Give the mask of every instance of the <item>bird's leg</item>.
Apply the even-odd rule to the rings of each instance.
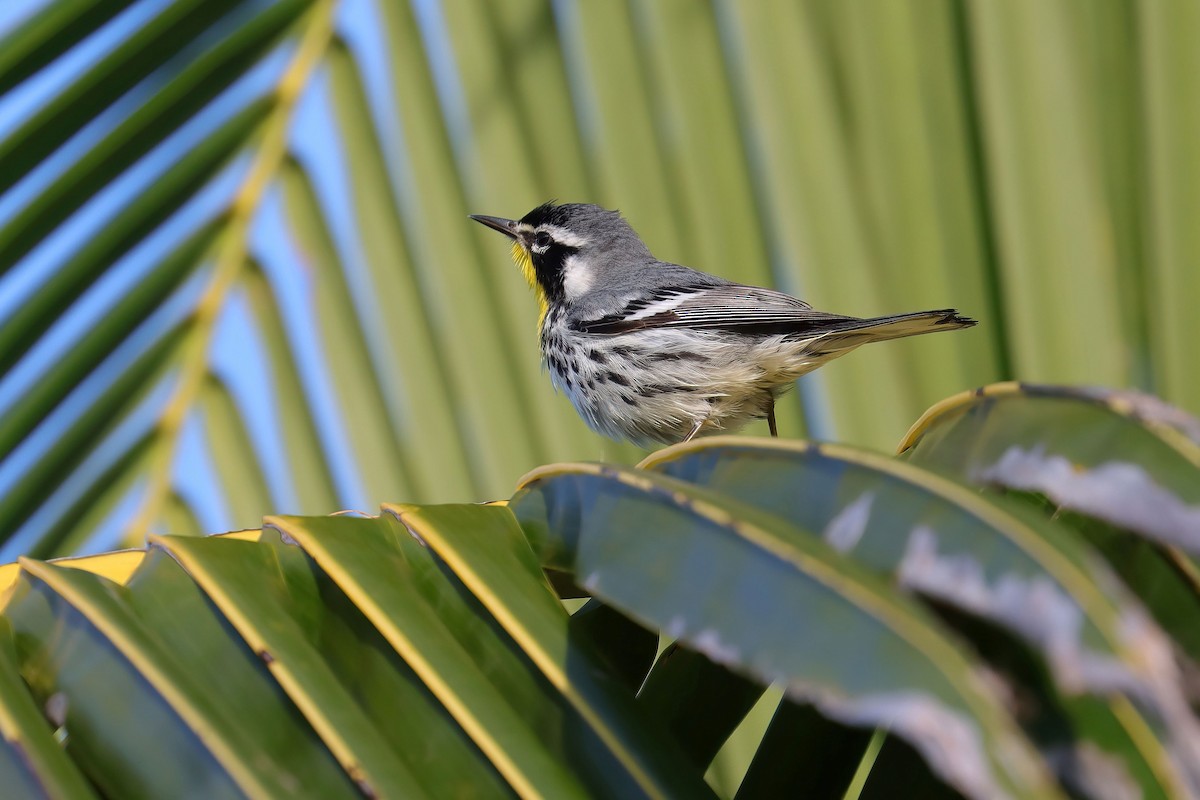
[[[774,413],[774,398],[772,397],[769,401],[767,417],[770,435],[777,438],[778,434],[776,421]]]
[[[706,418],[699,418],[694,424],[692,428],[685,438],[680,442],[683,443],[690,441],[698,434],[706,420]]]

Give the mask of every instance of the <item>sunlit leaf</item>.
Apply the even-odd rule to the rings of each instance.
[[[887,721],[896,734],[907,737],[945,779],[972,796],[1010,790],[1028,797],[1052,791],[1036,757],[1026,746],[998,699],[982,683],[971,661],[922,609],[828,545],[779,519],[726,497],[663,476],[590,465],[556,465],[530,474],[512,506],[543,563],[574,571],[583,586],[603,600],[720,661],[765,682],[779,682],[796,697],[810,700],[831,716],[862,725]],[[803,615],[769,613],[778,608],[804,609]]]

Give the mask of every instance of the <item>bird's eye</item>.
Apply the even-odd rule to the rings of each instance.
[[[535,237],[535,245],[539,248],[548,248],[552,242],[551,236],[543,231],[537,233]]]

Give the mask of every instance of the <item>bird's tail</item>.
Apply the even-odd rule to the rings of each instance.
[[[883,341],[945,330],[952,330],[971,327],[977,324],[976,320],[961,315],[954,309],[940,309],[855,320],[830,332],[820,340],[820,348],[831,350],[848,350],[870,342]]]

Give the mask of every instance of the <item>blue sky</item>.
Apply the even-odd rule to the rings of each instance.
[[[246,74],[205,109],[88,202],[0,279],[0,321],[12,314],[85,243],[91,239],[238,108],[272,90],[291,53],[285,44]],[[311,325],[311,282],[302,257],[288,235],[277,193],[271,190],[259,206],[249,248],[279,297],[296,362],[344,508],[367,509],[369,504],[352,454],[348,450],[321,345]],[[111,266],[68,310],[16,367],[0,378],[0,416],[7,411],[181,240],[225,209],[250,161],[247,157],[236,159],[155,232]],[[381,313],[351,221],[355,209],[337,132],[331,121],[326,76],[319,69],[304,94],[293,119],[291,149],[316,187],[377,365],[386,370],[389,351],[374,320]],[[267,357],[243,297],[234,293],[220,317],[209,363],[242,411],[267,478],[274,510],[286,513],[296,507],[296,490],[282,468],[288,457],[273,413],[275,399]],[[205,284],[202,269],[120,347],[0,465],[0,496],[9,489],[114,378],[189,313]],[[167,7],[172,0],[138,0],[61,58],[0,99],[0,141],[109,51]],[[378,114],[394,97],[375,0],[341,0],[338,23],[340,34],[354,52],[370,95],[394,188],[403,205],[421,202],[405,195],[408,170],[403,135],[393,114]],[[227,26],[207,33],[105,111],[0,198],[0,223],[14,215],[140,106],[157,87],[226,32]],[[123,452],[153,430],[174,378],[168,374],[140,408],[0,550],[0,561],[13,560],[51,524],[59,510],[76,497]],[[193,414],[183,429],[175,463],[177,489],[205,531],[220,531],[234,527],[207,449],[203,420]],[[458,83],[444,18],[436,0],[414,2],[453,146],[463,164],[471,159],[463,94]],[[82,548],[86,553],[113,548],[146,486],[135,482]],[[11,0],[0,9],[0,31],[9,31],[48,0]],[[812,383],[801,384],[815,429],[822,429]],[[232,26],[271,0],[248,0],[230,18]],[[568,4],[557,4],[559,25],[572,25]]]
[[[0,279],[0,318],[8,317],[57,271],[75,250],[104,229],[111,219],[228,117],[231,108],[242,106],[273,87],[290,54],[285,46],[269,56],[202,112],[95,197]],[[0,415],[8,409],[184,237],[225,209],[248,163],[244,158],[235,160],[166,223],[116,263],[77,300],[17,366],[0,379]],[[286,460],[272,408],[273,398],[263,348],[242,297],[234,293],[220,317],[211,356],[212,370],[224,380],[245,416],[278,509],[295,508],[295,493],[285,470],[268,468]],[[0,494],[9,489],[62,432],[125,367],[189,313],[205,284],[201,270],[109,358],[0,466]],[[0,139],[8,135],[73,79],[169,5],[169,0],[140,0],[23,85],[0,98]],[[296,113],[294,152],[310,168],[336,232],[353,230],[338,220],[351,212],[335,134],[323,109],[325,86],[319,72]],[[0,550],[0,561],[9,561],[29,547],[53,519],[56,513],[156,422],[172,384],[166,379],[28,522]],[[319,420],[324,443],[346,508],[366,505],[352,457],[346,452],[316,339],[302,312],[287,315],[298,367]],[[0,220],[9,219],[141,104],[150,91],[195,53],[185,52],[92,121],[68,143],[0,197]],[[225,530],[232,526],[206,446],[202,421],[194,414],[184,427],[176,461],[176,484],[206,531]],[[284,307],[301,310],[308,305],[304,272],[281,223],[275,193],[267,196],[253,228],[251,250],[264,268]],[[388,92],[372,5],[365,0],[347,0],[341,7],[339,25],[359,56],[376,92]],[[145,486],[136,483],[82,549],[87,552],[112,548]],[[45,0],[23,0],[0,9],[0,30],[10,30],[43,5]],[[362,263],[355,242],[343,235],[338,244],[351,268]],[[352,282],[364,299],[369,287],[352,273]],[[200,37],[195,52],[209,46],[215,37]],[[242,12],[249,13],[263,3],[248,3]]]

